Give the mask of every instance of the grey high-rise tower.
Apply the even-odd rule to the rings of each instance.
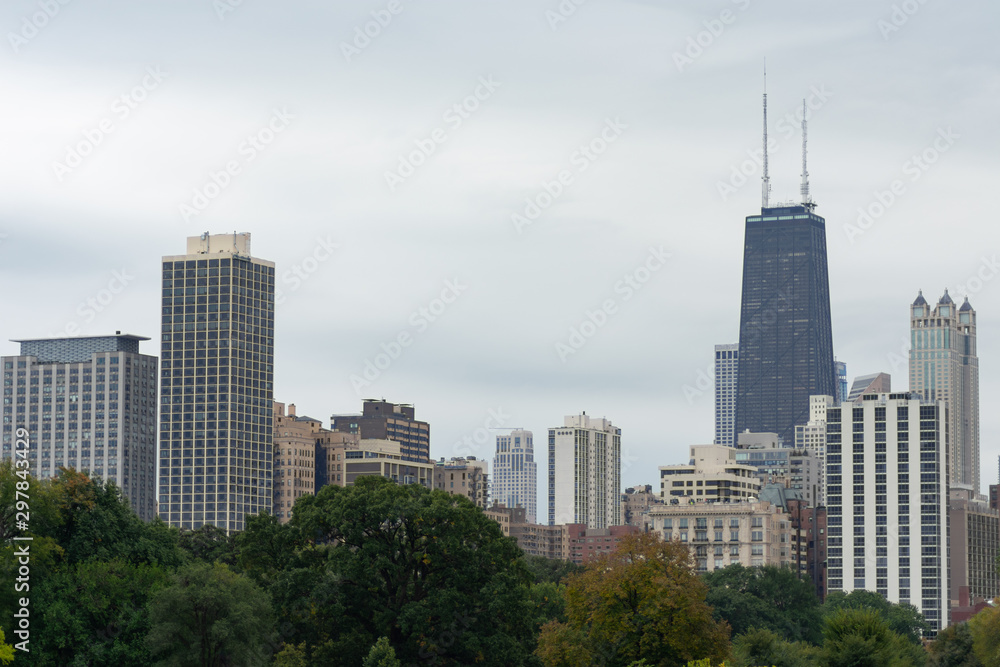
[[[803,119],[803,164],[801,202],[769,206],[769,178],[767,170],[766,93],[764,99],[764,179],[761,213],[746,218],[735,424],[736,434],[746,430],[777,433],[786,442],[793,442],[795,425],[809,422],[809,396],[814,395],[837,395],[832,339],[825,227],[825,220],[813,212],[815,205],[810,198],[806,163],[806,123]]]
[[[946,290],[935,307],[931,308],[920,292],[911,306],[911,344],[909,370],[910,390],[918,393],[926,400],[945,400],[948,404],[947,434],[951,486],[980,492],[979,373],[977,350],[976,313],[967,299],[957,308]]]
[[[738,344],[715,345],[715,435],[714,444],[720,444],[730,446],[735,446],[734,418],[735,414],[736,385],[738,364]]]
[[[245,517],[272,508],[274,263],[250,257],[250,234],[205,235],[187,238],[187,255],[163,257],[160,452],[160,516],[170,524],[188,529],[211,523],[229,532],[245,528]]]
[[[20,355],[2,357],[4,377],[3,399],[2,459],[11,458],[15,432],[22,426],[29,431],[31,442],[28,458],[31,473],[40,478],[57,476],[61,467],[85,471],[93,478],[115,482],[138,515],[147,522],[155,517],[156,456],[157,358],[140,353],[139,344],[149,338],[118,333],[114,335],[53,339],[20,340]]]

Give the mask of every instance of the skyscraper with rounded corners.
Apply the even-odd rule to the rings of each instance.
[[[537,464],[534,459],[533,436],[532,431],[517,429],[508,434],[496,436],[496,451],[493,463],[493,476],[491,494],[493,502],[503,504],[511,508],[522,506],[525,510],[527,523],[537,523]]]
[[[735,423],[736,434],[744,431],[777,433],[786,442],[794,442],[795,426],[809,422],[809,399],[811,395],[837,396],[832,339],[825,220],[813,212],[814,204],[807,203],[763,207],[760,214],[746,217]]]
[[[230,532],[244,529],[246,517],[272,508],[273,424],[273,348],[275,273],[273,263],[250,256],[250,234],[204,235],[187,239],[187,254],[163,257],[162,309],[159,515],[171,525],[194,529],[209,523]]]

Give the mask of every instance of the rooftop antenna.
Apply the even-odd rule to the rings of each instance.
[[[805,98],[803,101],[802,136],[802,182],[800,188],[803,206],[809,209],[816,207],[809,193],[809,187],[807,165],[807,120],[806,115],[807,111]]]
[[[766,69],[766,59],[765,57],[764,70],[763,114],[763,161],[762,194],[762,209],[768,208],[769,202],[770,187],[768,161],[767,117]]]

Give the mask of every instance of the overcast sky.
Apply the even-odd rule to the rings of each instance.
[[[418,418],[431,422],[432,457],[472,454],[492,458],[493,443],[457,448],[498,412],[505,426],[532,429],[541,451],[547,429],[574,412],[607,417],[623,430],[623,484],[658,483],[657,466],[686,461],[688,446],[713,440],[713,394],[707,383],[715,345],[738,337],[744,216],[760,211],[761,69],[767,60],[773,200],[797,198],[801,160],[797,111],[809,98],[809,167],[813,196],[827,224],[835,355],[856,375],[890,371],[894,389],[907,389],[908,306],[921,288],[933,303],[948,286],[958,301],[967,293],[978,312],[984,485],[997,482],[1000,333],[1000,270],[995,197],[1000,147],[997,30],[1000,8],[994,1],[837,2],[536,0],[354,2],[9,0],[0,5],[0,115],[0,278],[0,354],[17,353],[11,338],[126,332],[152,337],[143,351],[158,355],[160,258],[185,251],[185,236],[250,231],[254,255],[276,262],[281,300],[276,313],[275,396],[317,419],[359,410],[365,396],[415,404]],[[606,314],[577,350],[570,333],[610,300]],[[410,343],[392,360],[376,356],[401,336]],[[539,454],[539,496],[545,498],[544,454]],[[364,379],[366,361],[385,366]],[[859,225],[859,208],[873,213]]]

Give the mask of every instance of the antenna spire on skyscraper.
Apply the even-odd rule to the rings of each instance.
[[[769,180],[768,155],[767,122],[767,104],[766,81],[766,59],[765,57],[764,70],[763,114],[763,161],[762,194],[762,209],[769,206],[770,183]]]
[[[810,208],[814,206],[809,193],[809,187],[807,165],[807,115],[806,99],[803,99],[802,136],[802,183],[800,189],[803,206]]]

